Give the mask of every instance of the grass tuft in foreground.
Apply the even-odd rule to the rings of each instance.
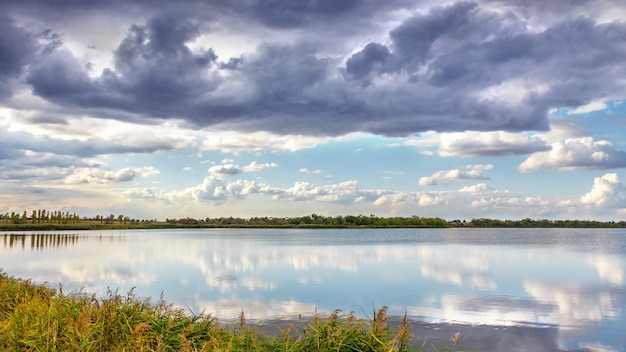
[[[340,315],[338,310],[327,317],[314,316],[308,321],[269,333],[258,325],[247,324],[242,313],[239,323],[231,326],[219,323],[215,317],[206,314],[190,315],[183,310],[161,301],[155,303],[137,298],[132,292],[126,295],[110,292],[103,298],[88,295],[83,292],[64,294],[61,288],[54,290],[47,286],[8,276],[0,269],[0,350],[27,351],[267,351],[295,352],[300,351],[420,351],[424,348],[413,348],[410,344],[412,338],[406,318],[397,326],[390,328],[385,308],[380,309],[370,320],[357,319],[353,314]],[[446,346],[443,350],[452,350]]]

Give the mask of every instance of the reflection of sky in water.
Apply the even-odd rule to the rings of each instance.
[[[455,322],[509,326],[559,326],[562,348],[585,347],[600,351],[602,346],[622,350],[626,342],[621,331],[626,329],[624,280],[626,239],[622,230],[535,230],[434,229],[372,230],[231,230],[104,231],[38,236],[28,234],[4,235],[0,247],[0,265],[8,274],[48,282],[53,286],[62,283],[65,291],[83,288],[89,292],[103,293],[110,287],[124,293],[135,287],[135,293],[141,296],[163,297],[195,312],[213,312],[226,319],[234,319],[243,309],[248,318],[256,319],[319,312],[330,312],[336,309],[370,315],[373,309],[387,305],[391,314],[407,314],[432,322]]]

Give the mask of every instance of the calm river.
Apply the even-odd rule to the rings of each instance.
[[[406,313],[414,323],[417,338],[443,339],[455,330],[466,334],[461,346],[468,349],[522,351],[624,351],[626,347],[626,229],[450,229],[367,229],[363,230],[329,229],[199,229],[21,233],[0,233],[0,268],[10,275],[46,282],[55,288],[61,283],[65,292],[81,289],[91,293],[105,294],[109,288],[124,294],[133,288],[136,295],[173,302],[193,312],[210,312],[224,320],[235,319],[244,309],[246,318],[272,322],[295,318],[298,314],[325,313],[340,309],[345,313],[352,312],[362,317],[371,316],[374,309],[387,305],[389,314],[400,316]]]

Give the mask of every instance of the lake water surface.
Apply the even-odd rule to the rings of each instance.
[[[339,309],[362,317],[371,316],[374,310],[386,305],[390,315],[409,315],[421,337],[442,338],[454,330],[465,334],[463,347],[483,350],[580,351],[624,351],[626,347],[626,229],[454,229],[198,229],[23,233],[0,233],[0,266],[7,274],[48,283],[55,288],[61,283],[65,292],[81,289],[103,295],[110,289],[125,293],[134,288],[134,293],[142,297],[164,298],[193,312],[209,312],[225,320],[234,319],[244,310],[247,318],[269,321],[295,318],[298,314],[327,313]]]

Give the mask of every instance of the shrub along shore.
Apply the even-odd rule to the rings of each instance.
[[[372,319],[358,319],[352,314],[340,315],[338,311],[325,317],[317,315],[284,328],[275,327],[275,331],[258,323],[249,325],[245,320],[243,311],[238,322],[231,325],[221,323],[211,314],[192,314],[165,302],[138,298],[131,292],[124,296],[112,291],[102,298],[81,291],[65,294],[61,287],[56,291],[47,285],[9,276],[0,270],[0,350],[25,351],[248,351],[424,351],[426,346],[417,347],[411,345],[412,337],[406,317],[401,323],[390,326],[385,306],[379,310]],[[432,351],[454,351],[461,337],[458,333],[450,341],[452,347],[445,345],[440,349],[431,345]]]

